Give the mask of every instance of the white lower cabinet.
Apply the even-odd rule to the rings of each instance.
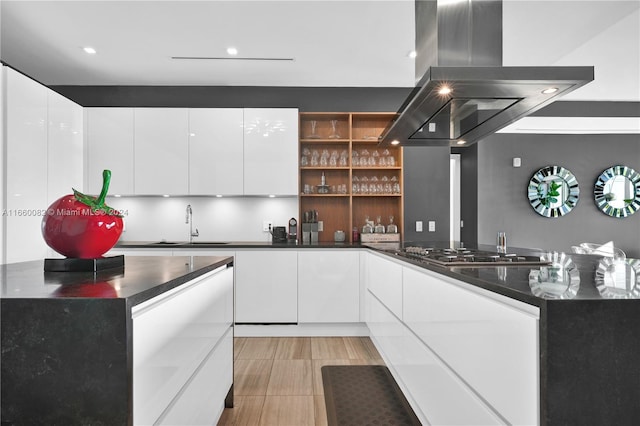
[[[538,348],[538,308],[487,292],[450,278],[424,270],[418,271],[405,267],[403,273],[404,309],[404,323],[460,377],[497,412],[510,424],[533,425],[539,423]]]
[[[380,255],[369,254],[366,261],[367,310],[366,319],[373,341],[381,352],[416,412],[426,424],[445,425],[483,425],[506,424],[531,425],[539,424],[539,362],[538,333],[539,309],[428,270],[402,264]]]
[[[383,302],[398,318],[402,319],[402,305],[403,301],[402,294],[402,266],[399,264],[379,255],[371,253],[368,257],[367,262],[367,288]]]
[[[298,255],[298,300],[299,308],[298,319],[300,323],[339,323],[358,322],[360,318],[359,251],[351,251],[342,249],[337,251],[331,250],[299,250]]]
[[[297,323],[298,319],[297,262],[297,251],[289,249],[268,249],[264,250],[237,250],[235,259],[236,273],[236,299],[235,322],[240,323]]]
[[[414,336],[412,332],[383,305],[376,297],[369,293],[369,321],[372,339],[383,354],[390,369],[423,424],[440,425],[499,425],[504,423],[489,409],[446,366]]]
[[[233,347],[232,343],[233,299],[233,268],[224,266],[132,308],[133,338],[133,416],[135,425],[168,424],[182,424],[186,425],[215,424],[221,414],[225,396],[232,383]]]
[[[187,384],[184,390],[176,399],[166,412],[162,419],[156,424],[163,425],[212,425],[212,419],[219,419],[224,409],[224,401],[233,380],[233,357],[228,355],[233,353],[233,334],[229,328],[217,347],[204,362],[194,379]]]

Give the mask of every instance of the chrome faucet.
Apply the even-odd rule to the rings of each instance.
[[[194,233],[193,230],[193,217],[192,219],[193,213],[192,208],[190,204],[188,204],[186,208],[186,223],[190,225],[189,234],[189,243],[193,243],[193,237],[197,237],[199,236],[199,232],[197,228],[196,229]]]

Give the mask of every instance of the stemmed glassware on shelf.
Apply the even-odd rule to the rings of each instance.
[[[342,137],[339,135],[337,127],[338,127],[338,120],[331,120],[330,122],[332,130],[332,132],[328,137],[331,139],[338,139]]]
[[[317,124],[317,120],[311,120],[310,123],[311,129],[311,133],[305,136],[305,138],[310,139],[319,139],[320,137],[321,136],[316,133]]]

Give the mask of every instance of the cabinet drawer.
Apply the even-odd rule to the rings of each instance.
[[[506,419],[512,424],[537,424],[539,406],[538,327],[537,308],[527,305],[520,310],[512,304],[519,302],[510,301],[511,305],[499,301],[490,296],[481,294],[478,289],[471,290],[463,287],[464,283],[454,282],[434,273],[418,271],[405,267],[403,274],[404,306],[404,322],[429,348],[448,364],[450,368]]]
[[[393,312],[398,318],[402,320],[402,306],[403,300],[402,291],[402,266],[381,256],[370,254],[367,259],[367,267],[368,289],[379,298],[379,300]]]
[[[373,341],[386,360],[397,382],[404,392],[417,415],[425,424],[442,425],[496,425],[503,424],[497,416],[427,348],[378,300],[368,293],[368,311],[370,315],[368,323]]]
[[[162,425],[215,425],[220,417],[224,408],[224,400],[233,382],[233,337],[232,328],[228,328],[227,332],[213,352],[208,356],[192,378],[173,402],[162,418],[157,424]]]
[[[202,277],[132,308],[133,326],[133,360],[134,424],[153,424],[172,401],[226,332],[232,324],[233,304],[233,268],[222,267]]]

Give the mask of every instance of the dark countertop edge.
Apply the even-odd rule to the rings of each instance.
[[[213,245],[184,243],[164,245],[141,241],[123,242],[118,244],[114,247],[123,249],[132,248],[159,249],[207,249],[216,248],[220,249],[255,248],[313,249],[334,249],[349,248],[368,249],[405,263],[459,280],[469,284],[533,306],[540,307],[546,303],[546,299],[539,298],[533,295],[529,295],[485,280],[474,278],[458,272],[453,268],[447,268],[412,261],[406,258],[401,258],[382,249],[378,249],[369,243],[337,243],[297,244],[262,242],[229,242],[229,244],[219,244]],[[518,249],[522,251],[528,249]]]
[[[145,248],[143,249],[213,249],[211,248],[222,249],[251,248],[270,248],[293,249],[309,249],[340,248],[367,248],[366,245],[359,243],[351,243],[347,242],[341,243],[329,242],[323,243],[309,244],[258,242],[229,242],[225,244],[210,244],[181,242],[177,243],[163,244],[155,244],[151,241],[134,241],[128,242],[124,241],[116,244],[113,249]]]
[[[124,298],[127,302],[128,307],[130,308],[153,298],[182,285],[222,266],[229,265],[233,265],[234,257],[222,257],[219,261],[180,276],[164,283],[159,284],[142,292]]]
[[[391,253],[373,248],[367,247],[375,252],[396,260],[418,267],[420,269],[425,269],[466,283],[506,297],[515,300],[537,307],[542,307],[547,301],[547,299],[543,299],[533,295],[528,295],[512,289],[480,279],[479,279],[457,272],[455,268],[442,267],[437,265],[433,265],[422,263],[405,258],[402,258]]]

